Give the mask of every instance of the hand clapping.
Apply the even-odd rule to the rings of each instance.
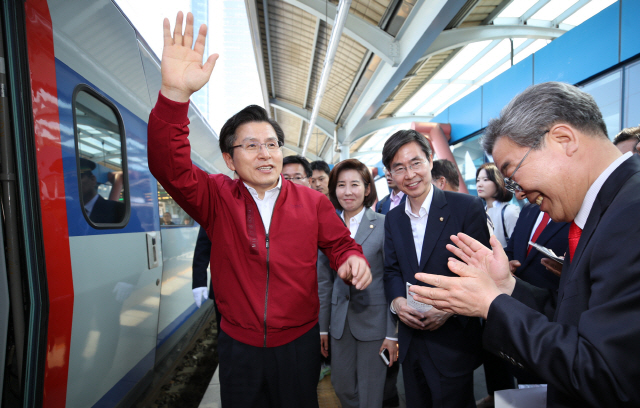
[[[415,274],[417,279],[435,287],[412,286],[410,290],[416,293],[414,299],[433,306],[444,311],[469,316],[478,316],[486,318],[490,304],[498,295],[505,293],[510,295],[515,285],[515,278],[511,275],[507,256],[498,240],[492,235],[490,242],[493,250],[489,249],[474,239],[465,234],[461,233],[451,238],[455,245],[447,245],[447,249],[460,258],[462,262],[449,257],[449,269],[460,277],[450,277],[420,273]]]

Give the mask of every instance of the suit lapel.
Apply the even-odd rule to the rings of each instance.
[[[636,154],[619,165],[607,179],[598,193],[583,230],[568,271],[566,281],[572,278],[573,272],[577,267],[585,248],[598,225],[603,215],[617,195],[619,191],[629,178],[635,174],[640,172],[640,158]]]
[[[447,204],[444,192],[433,186],[434,191],[431,205],[429,211],[420,261],[419,271],[423,271],[430,256],[448,220],[450,213],[446,206]]]
[[[417,256],[415,248],[415,244],[413,236],[413,233],[409,217],[406,212],[402,211],[399,216],[398,225],[402,239],[406,258],[410,261],[413,270],[417,270],[418,266]],[[413,277],[413,273],[411,276]]]
[[[375,214],[370,208],[366,208],[359,226],[354,239],[358,244],[362,245],[363,243],[371,233],[375,227],[373,221],[376,219]]]

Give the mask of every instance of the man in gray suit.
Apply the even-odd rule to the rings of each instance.
[[[345,284],[331,269],[325,256],[320,257],[318,269],[320,308],[319,321],[323,354],[327,354],[328,332],[331,338],[332,366],[332,384],[344,408],[371,407],[382,407],[384,387],[387,367],[379,355],[384,348],[389,351],[389,367],[397,359],[397,323],[386,302],[383,279],[384,275],[383,245],[384,241],[384,215],[375,213],[370,207],[376,198],[375,186],[366,166],[354,158],[339,163],[331,174],[329,182],[329,197],[336,207],[341,210],[353,238],[360,245],[372,271],[372,282],[366,290],[356,292],[353,286]],[[348,191],[343,197],[339,191],[355,187],[359,192]],[[348,180],[346,174],[355,175],[355,180]]]

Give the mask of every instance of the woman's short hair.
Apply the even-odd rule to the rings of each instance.
[[[371,173],[365,164],[356,159],[347,159],[335,165],[330,173],[328,186],[329,190],[329,197],[335,208],[339,210],[343,210],[336,196],[336,189],[340,173],[346,170],[354,170],[359,173],[364,183],[364,188],[370,187],[369,194],[365,195],[363,203],[364,207],[371,207],[376,200],[377,196],[377,192],[375,186]]]
[[[512,193],[506,189],[504,181],[504,177],[495,164],[496,163],[485,163],[479,167],[476,173],[476,179],[477,179],[481,170],[485,170],[488,178],[490,180],[496,185],[496,193],[494,198],[498,201],[502,202],[506,202],[510,201],[513,197]]]

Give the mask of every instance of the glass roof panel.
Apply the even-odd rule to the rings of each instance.
[[[590,18],[615,2],[617,0],[592,0],[562,22],[569,25],[576,26],[580,24]]]
[[[547,45],[551,41],[542,39],[539,39],[534,41],[528,46],[520,52],[514,56],[514,64],[516,64],[540,49]]]
[[[442,91],[437,94],[437,97],[431,98],[417,113],[421,115],[424,114],[436,114],[439,112],[434,112],[435,108],[436,109],[456,94],[469,85],[463,84],[454,83],[446,86]]]
[[[550,21],[561,15],[565,11],[579,0],[552,0],[534,14],[531,18],[538,20],[546,20]]]
[[[401,113],[408,113],[412,112],[421,104],[430,97],[435,92],[439,90],[443,86],[440,84],[435,84],[427,83],[406,103],[402,107],[399,111]]]
[[[460,80],[470,80],[475,81],[480,75],[484,73],[498,61],[511,53],[511,48],[510,41],[506,39],[501,41],[498,45],[483,57],[459,77]]]
[[[470,61],[489,44],[492,42],[488,40],[486,41],[481,41],[469,44],[460,51],[435,75],[433,79],[449,79],[458,72],[459,69]]]
[[[521,16],[534,5],[536,4],[538,0],[515,0],[510,4],[496,17],[501,18],[517,18]]]

